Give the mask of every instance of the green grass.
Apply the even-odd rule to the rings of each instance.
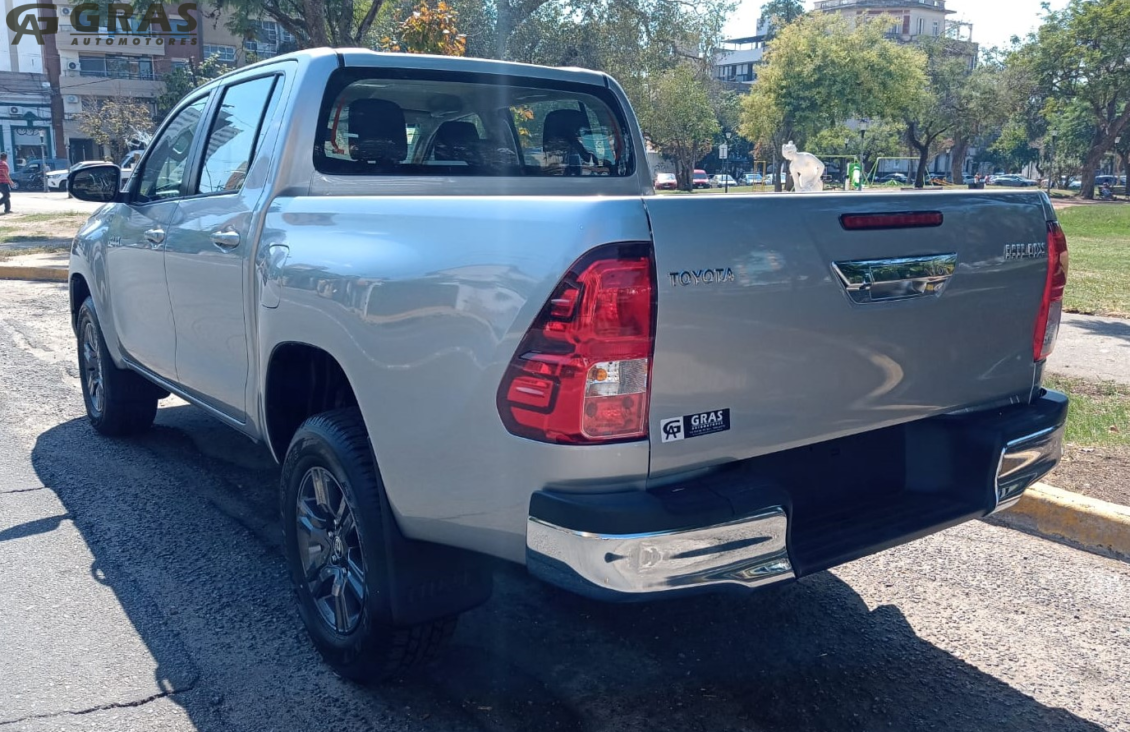
[[[1048,374],[1044,380],[1044,386],[1067,393],[1071,399],[1066,431],[1067,442],[1088,447],[1115,446],[1130,447],[1130,387],[1113,382],[1097,382]]]
[[[66,211],[68,212],[24,214],[20,214],[13,217],[15,222],[24,223],[54,223],[64,219],[73,217],[85,221],[89,218],[90,214],[79,211]]]
[[[1058,212],[1058,218],[1067,236],[1070,256],[1069,277],[1065,298],[1065,307],[1069,312],[1125,317],[1130,317],[1130,205],[1107,205],[1084,205],[1067,208]]]
[[[39,246],[20,249],[0,249],[0,261],[22,256],[36,254],[66,252],[69,248],[69,244],[63,244],[59,246]]]

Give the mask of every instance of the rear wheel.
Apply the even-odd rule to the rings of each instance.
[[[456,617],[408,626],[391,625],[382,508],[383,490],[359,409],[346,408],[320,414],[305,421],[298,429],[287,452],[282,472],[281,505],[286,559],[298,600],[299,611],[310,637],[326,662],[344,677],[371,682],[387,678],[437,656],[455,630]]]
[[[92,299],[88,297],[81,305],[77,320],[78,356],[82,392],[89,419],[96,430],[108,436],[123,436],[146,430],[153,422],[161,393],[158,388],[134,372],[115,366],[106,347]]]

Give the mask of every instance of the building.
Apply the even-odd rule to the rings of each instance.
[[[747,37],[724,40],[713,65],[713,75],[715,79],[738,90],[743,90],[756,80],[756,67],[761,61],[765,51],[769,29],[769,23],[763,19],[759,23],[757,35]]]
[[[47,157],[53,157],[56,143],[56,133],[52,125],[52,102],[51,85],[45,69],[44,46],[39,45],[34,35],[24,33],[17,41],[15,32],[5,23],[4,30],[7,43],[0,55],[0,151],[8,152],[12,162],[41,157],[45,152]],[[25,4],[19,0],[0,0],[0,11],[6,19],[14,7]]]
[[[815,0],[814,11],[830,14],[837,14],[853,22],[859,18],[890,18],[890,26],[886,36],[901,43],[912,43],[935,38],[947,39],[951,52],[968,58],[971,68],[976,62],[978,48],[972,39],[973,24],[951,18],[957,12],[946,8],[946,0]]]
[[[183,18],[177,5],[164,6],[168,22],[168,33],[158,23],[145,24],[140,17],[119,17],[112,11],[85,11],[66,0],[54,0],[60,20],[58,33],[55,37],[60,69],[58,87],[62,102],[62,133],[66,141],[66,156],[72,161],[99,159],[111,154],[81,129],[81,114],[109,100],[132,100],[150,106],[154,124],[158,123],[156,99],[164,90],[163,77],[174,68],[201,60],[200,46],[201,18],[198,10],[188,10],[193,20]]]
[[[248,33],[251,37],[233,33],[228,27],[232,17],[230,11],[223,11],[214,17],[210,17],[205,20],[202,30],[202,57],[207,58],[215,55],[221,62],[237,67],[299,49],[295,37],[280,26],[277,22],[270,20],[252,20]]]

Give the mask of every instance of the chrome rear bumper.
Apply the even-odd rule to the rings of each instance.
[[[599,534],[566,529],[531,516],[527,528],[527,566],[530,572],[541,579],[583,595],[600,599],[642,599],[650,595],[678,590],[689,591],[728,585],[751,588],[794,578],[786,543],[788,523],[783,507],[771,507],[753,516],[722,524],[693,529],[635,534]]]
[[[1062,455],[1062,444],[1064,428],[1061,424],[1011,441],[1002,449],[995,482],[996,505],[991,514],[1007,509],[1018,502],[1025,490],[1053,469]]]

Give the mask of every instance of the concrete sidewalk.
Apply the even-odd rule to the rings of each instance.
[[[1064,314],[1055,350],[1048,360],[1047,369],[1050,373],[1079,378],[1103,381],[1115,381],[1130,386],[1130,320],[1126,319],[1084,315]]]

